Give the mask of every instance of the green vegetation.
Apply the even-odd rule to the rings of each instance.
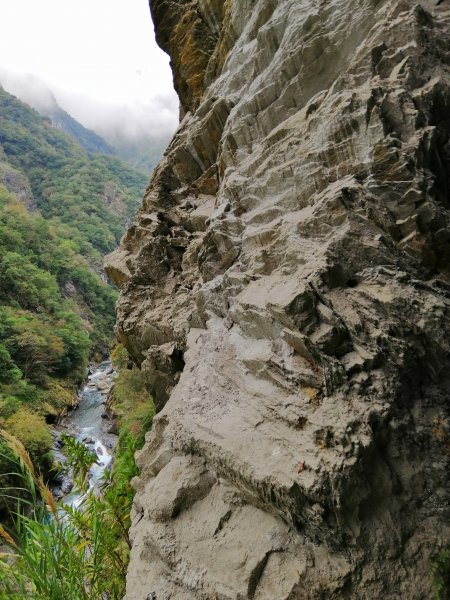
[[[15,490],[21,487],[24,491],[10,531],[0,528],[0,536],[12,552],[0,558],[0,600],[38,598],[42,600],[69,599],[88,599],[93,600],[120,599],[124,596],[126,570],[129,558],[130,541],[128,535],[133,494],[130,481],[138,473],[133,453],[143,445],[145,434],[151,427],[154,410],[153,401],[146,390],[144,378],[139,370],[131,366],[128,354],[122,346],[118,346],[113,353],[113,360],[118,373],[115,388],[113,407],[117,412],[120,432],[114,465],[111,472],[106,472],[99,491],[89,489],[88,473],[97,456],[73,438],[65,437],[65,450],[77,487],[84,494],[81,506],[74,507],[61,502],[56,504],[42,477],[36,473],[33,463],[20,441],[3,431],[2,455],[15,479]],[[25,505],[29,506],[27,514],[20,508]]]
[[[73,138],[85,149],[89,152],[106,155],[110,155],[114,154],[114,149],[102,138],[94,132],[84,127],[72,117],[57,104],[56,99],[54,99],[54,104],[50,107],[38,107],[40,114],[44,114],[50,118],[53,124],[67,133]]]
[[[135,211],[147,179],[110,156],[91,155],[71,137],[54,127],[49,120],[0,88],[0,424],[23,442],[35,464],[47,475],[51,465],[50,449],[51,439],[46,423],[55,422],[66,409],[77,401],[75,390],[84,379],[89,358],[107,356],[112,343],[117,292],[100,277],[102,257],[116,246],[127,222]],[[0,463],[0,473],[5,471]]]
[[[115,455],[114,472],[117,478],[116,487],[126,504],[130,509],[134,493],[130,484],[131,480],[138,472],[134,456],[135,452],[143,447],[145,439],[145,433],[151,429],[153,418],[155,414],[155,409],[153,401],[146,388],[144,376],[140,370],[131,363],[128,353],[120,343],[114,350],[111,357],[114,366],[118,373],[113,390],[113,397],[112,408],[119,421],[119,439]]]
[[[24,446],[28,448],[29,453],[35,463],[37,458],[41,458],[50,452],[52,444],[52,437],[46,426],[44,419],[38,415],[30,412],[23,408],[9,417],[5,424],[6,429],[14,436],[21,441]]]
[[[75,251],[89,258],[92,263],[100,264],[101,256],[113,250],[117,245],[123,232],[125,224],[134,214],[147,182],[146,176],[131,169],[115,158],[97,154],[90,154],[70,136],[52,126],[50,118],[40,116],[37,112],[0,88],[0,145],[8,163],[25,175],[30,183],[35,201],[43,216],[57,223],[66,225],[65,236],[75,245]]]
[[[4,189],[0,187],[0,425],[9,429],[14,421],[11,416],[18,412],[30,423],[34,414],[54,421],[66,406],[74,405],[76,388],[84,378],[90,352],[107,352],[113,329],[116,292],[104,283],[91,269],[86,259],[75,251],[72,243],[61,235],[57,225],[47,221],[37,213],[31,215],[18,200]],[[39,445],[41,452],[30,448],[28,437],[17,434],[38,464],[49,450],[44,443]],[[41,430],[48,435],[43,426]]]
[[[126,569],[130,544],[127,533],[128,507],[115,489],[115,476],[111,475],[102,482],[100,491],[89,490],[88,468],[97,460],[96,455],[86,449],[84,445],[71,438],[66,439],[66,450],[76,478],[76,487],[83,495],[81,505],[76,507],[63,503],[56,504],[51,493],[40,474],[36,472],[22,444],[7,434],[4,445],[10,459],[10,463],[27,494],[26,504],[28,508],[27,515],[22,511],[15,512],[13,529],[9,532],[0,526],[0,534],[11,553],[0,558],[0,600],[26,600],[30,598],[50,600],[62,599],[85,600],[121,599],[124,594]]]
[[[450,546],[440,551],[436,559],[432,562],[432,566],[431,570],[434,590],[436,600],[448,600],[450,597]]]
[[[55,422],[64,411],[76,402],[76,390],[85,377],[90,357],[105,357],[112,345],[116,292],[100,276],[102,256],[116,246],[127,222],[136,209],[147,179],[109,156],[92,155],[34,111],[0,88],[0,427],[3,431],[0,440],[0,512],[12,526],[8,533],[0,524],[0,536],[13,554],[0,555],[0,599],[112,599],[123,597],[129,550],[128,530],[133,492],[129,481],[137,472],[133,453],[143,445],[145,433],[151,426],[155,408],[140,371],[131,367],[127,353],[121,346],[113,353],[118,374],[113,405],[119,424],[119,440],[113,470],[106,475],[99,491],[88,490],[88,470],[97,456],[69,437],[64,446],[84,500],[80,507],[56,504],[46,484],[54,467],[52,455],[52,438],[48,423]]]

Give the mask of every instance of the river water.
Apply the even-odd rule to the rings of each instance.
[[[106,416],[106,400],[114,379],[114,373],[110,361],[106,361],[92,368],[86,383],[82,390],[78,407],[68,414],[55,429],[55,440],[54,451],[55,459],[65,464],[64,449],[59,440],[62,433],[73,436],[97,454],[97,463],[92,466],[90,482],[91,487],[95,487],[103,475],[106,469],[110,468],[113,457],[113,451],[117,437],[111,430],[113,425],[111,419]],[[66,504],[77,505],[81,502],[80,494],[71,492],[72,483],[69,475],[63,475],[54,488],[55,497],[63,497]]]

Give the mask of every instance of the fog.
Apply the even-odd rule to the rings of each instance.
[[[110,104],[97,102],[89,99],[60,92],[56,96],[61,107],[85,126],[93,130],[104,137],[108,141],[129,140],[138,141],[145,137],[165,138],[170,137],[177,127],[178,121],[178,100],[174,95],[154,96],[146,102],[135,101],[129,104]]]
[[[116,138],[137,140],[147,137],[169,137],[176,127],[178,120],[178,100],[173,90],[169,59],[156,44],[147,0],[77,0],[76,4],[58,0],[0,0],[0,17],[2,24],[2,34],[0,38],[0,81],[6,90],[39,109],[51,109],[55,99],[59,105],[81,123],[109,140]]]
[[[5,69],[0,69],[0,82],[5,90],[29,104],[39,111],[46,113],[58,105],[86,127],[93,130],[113,144],[119,141],[139,141],[146,138],[168,139],[176,128],[178,123],[178,98],[173,94],[160,95],[152,97],[146,102],[136,100],[127,104],[116,104],[103,102],[77,94],[70,93],[61,89],[51,89],[49,85],[34,75],[14,73]]]
[[[25,102],[37,109],[49,110],[55,105],[56,101],[54,94],[46,84],[33,75],[29,74],[20,74],[14,73],[4,68],[0,68],[0,83],[6,91],[16,96]]]

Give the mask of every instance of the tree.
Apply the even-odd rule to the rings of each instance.
[[[12,359],[9,352],[6,347],[2,344],[0,344],[0,383],[9,384],[19,380],[21,378],[22,374],[20,370],[16,365]]]
[[[41,321],[29,313],[12,320],[13,333],[7,342],[9,352],[21,369],[25,378],[33,382],[41,383],[45,380],[46,376],[56,370],[64,355],[65,350],[63,342],[53,331],[50,325]]]

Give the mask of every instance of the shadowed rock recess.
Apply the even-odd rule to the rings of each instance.
[[[135,222],[107,263],[108,273],[122,288],[118,309],[117,334],[145,373],[160,411],[137,461],[142,472],[136,483],[127,600],[430,599],[430,558],[450,541],[449,488],[450,427],[449,412],[450,376],[450,2],[388,0],[150,0],[158,42],[170,55],[182,109],[180,126],[154,174]]]

